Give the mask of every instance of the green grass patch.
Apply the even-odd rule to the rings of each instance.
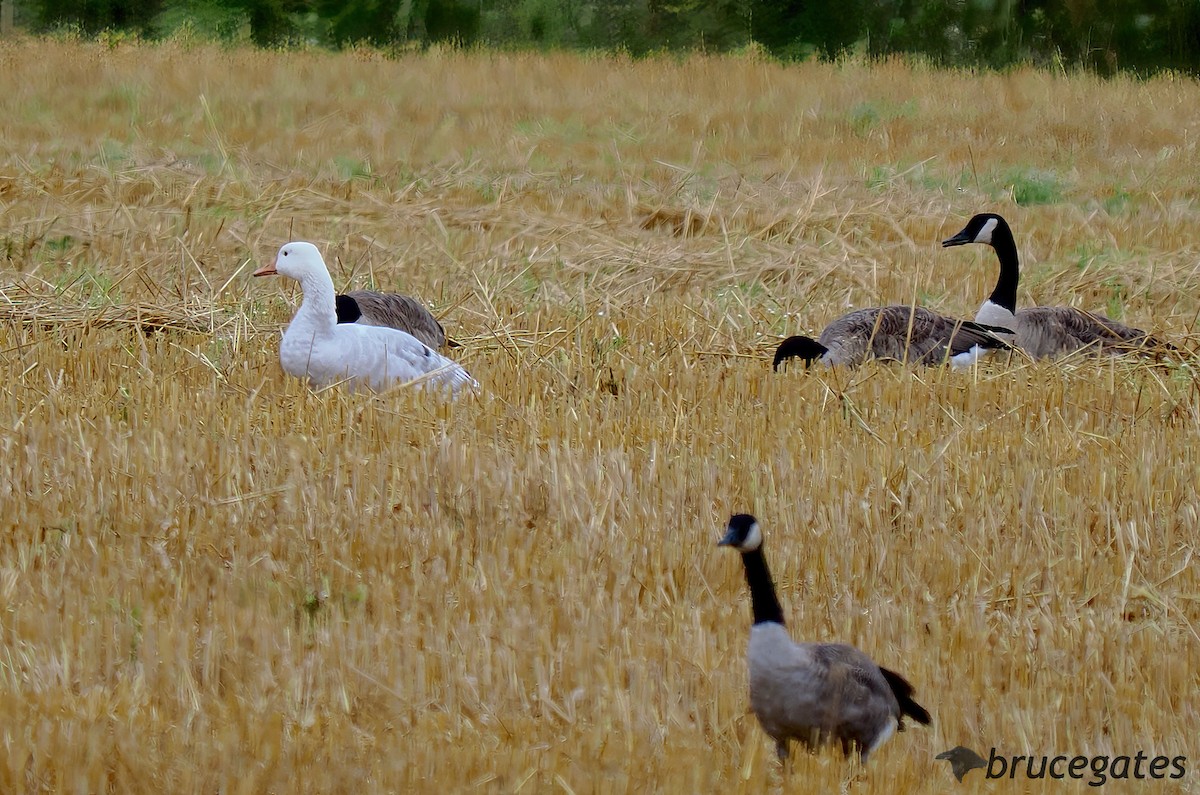
[[[871,100],[856,104],[847,114],[847,121],[851,129],[858,135],[865,135],[877,128],[899,119],[909,119],[915,117],[917,113],[917,106],[914,100],[909,100],[903,103],[897,103],[885,100]]]
[[[1002,179],[1014,202],[1020,206],[1056,204],[1064,200],[1063,183],[1054,172],[1037,169],[1014,169],[1005,173]]]
[[[372,167],[369,160],[364,160],[342,155],[333,157],[333,164],[340,178],[345,181],[360,179],[370,179],[373,175]]]

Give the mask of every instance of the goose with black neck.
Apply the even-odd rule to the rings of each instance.
[[[787,633],[782,610],[762,547],[763,535],[758,521],[749,513],[731,516],[726,533],[718,544],[739,550],[751,598],[753,620],[747,652],[751,707],[765,732],[775,740],[777,754],[781,761],[788,759],[792,740],[813,750],[826,745],[837,745],[847,756],[856,750],[862,763],[898,730],[903,731],[905,716],[927,726],[931,720],[929,713],[913,699],[914,689],[901,675],[878,666],[870,657],[849,644],[797,643]]]
[[[975,215],[960,232],[942,242],[943,248],[978,243],[993,247],[999,262],[999,273],[995,287],[976,314],[975,322],[1011,330],[1016,346],[1035,358],[1046,358],[1083,351],[1113,355],[1132,353],[1151,355],[1176,349],[1140,329],[1125,325],[1102,315],[1067,306],[1039,306],[1017,309],[1017,292],[1020,276],[1020,266],[1017,248],[1010,226],[1002,216],[992,212]]]
[[[1006,329],[993,329],[979,323],[946,317],[925,308],[905,305],[892,305],[855,310],[840,317],[828,324],[817,339],[805,336],[793,336],[784,340],[776,350],[773,365],[775,372],[790,358],[804,359],[806,369],[816,362],[826,365],[855,367],[872,358],[928,365],[939,365],[948,362],[955,368],[969,366],[991,351],[1008,348],[1009,344],[1002,338]]]

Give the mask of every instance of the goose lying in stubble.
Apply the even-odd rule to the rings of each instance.
[[[1009,348],[1009,344],[994,332],[1004,333],[1006,329],[992,329],[979,323],[949,318],[916,306],[893,305],[856,310],[840,317],[830,323],[816,340],[805,336],[792,336],[782,342],[775,353],[773,369],[778,371],[780,364],[792,357],[803,358],[808,368],[815,360],[827,365],[858,366],[869,358],[890,359],[927,365],[941,364],[949,360],[953,367],[969,366],[991,350]]]
[[[732,515],[726,533],[719,544],[740,551],[752,603],[753,619],[748,650],[751,707],[765,732],[774,739],[779,760],[787,760],[792,739],[813,750],[823,745],[838,744],[845,755],[856,749],[862,763],[898,729],[904,731],[904,716],[928,726],[931,715],[913,699],[913,688],[903,677],[874,663],[866,654],[847,644],[796,643],[789,637],[762,547],[763,535],[757,520],[751,514]]]
[[[357,323],[365,325],[393,328],[408,333],[433,349],[439,350],[447,346],[447,338],[443,327],[426,307],[416,299],[405,295],[364,290],[359,290],[335,295],[335,309],[338,323]],[[457,347],[453,342],[449,347]]]
[[[1176,348],[1149,335],[1145,331],[1122,324],[1102,315],[1067,306],[1040,306],[1016,309],[1017,290],[1020,276],[1017,248],[1010,227],[1002,216],[992,213],[976,214],[959,233],[943,241],[941,246],[948,247],[979,243],[991,246],[997,255],[1000,268],[995,288],[976,314],[976,322],[1012,330],[1016,346],[1035,358],[1051,357],[1086,349],[1093,352],[1116,355],[1130,353],[1153,354]]]
[[[254,272],[254,276],[281,275],[300,281],[304,300],[284,333],[280,348],[280,364],[289,375],[307,379],[316,387],[346,381],[355,387],[362,385],[378,390],[397,384],[412,382],[437,385],[453,391],[479,386],[466,370],[406,332],[386,327],[337,322],[333,282],[319,250],[309,242],[292,242],[281,247],[273,263]]]

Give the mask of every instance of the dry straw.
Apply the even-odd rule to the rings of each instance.
[[[783,334],[814,331],[849,307],[915,300],[949,314],[971,315],[996,278],[991,253],[937,248],[973,212],[998,209],[1012,221],[1026,266],[1020,300],[1105,310],[1187,345],[1200,309],[1194,198],[1196,83],[938,71],[897,63],[787,66],[736,58],[644,60],[437,51],[397,58],[21,41],[1,44],[0,337],[4,371],[0,402],[0,726],[0,792],[541,792],[982,791],[980,773],[959,786],[934,755],[958,744],[1020,753],[1187,754],[1199,719],[1197,541],[1200,409],[1193,363],[995,361],[968,373],[870,365],[857,372],[770,373],[770,349]],[[745,509],[768,523],[780,592],[795,637],[849,641],[911,678],[935,725],[895,737],[853,783],[836,755],[800,757],[787,785],[747,707],[744,658],[750,613],[738,565],[714,546],[728,513]],[[484,385],[481,396],[444,406],[404,390],[379,397],[309,389],[279,372],[276,336],[298,297],[288,285],[253,283],[248,273],[289,238],[318,242],[340,287],[374,287],[421,295],[463,347],[454,353]]]

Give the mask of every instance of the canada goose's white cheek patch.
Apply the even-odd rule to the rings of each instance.
[[[762,535],[760,527],[758,523],[754,521],[751,525],[747,533],[746,537],[741,546],[742,551],[751,551],[756,550],[761,546],[762,540]]]
[[[990,244],[992,241],[993,231],[997,228],[998,220],[994,218],[990,218],[985,223],[975,238],[976,243]]]

